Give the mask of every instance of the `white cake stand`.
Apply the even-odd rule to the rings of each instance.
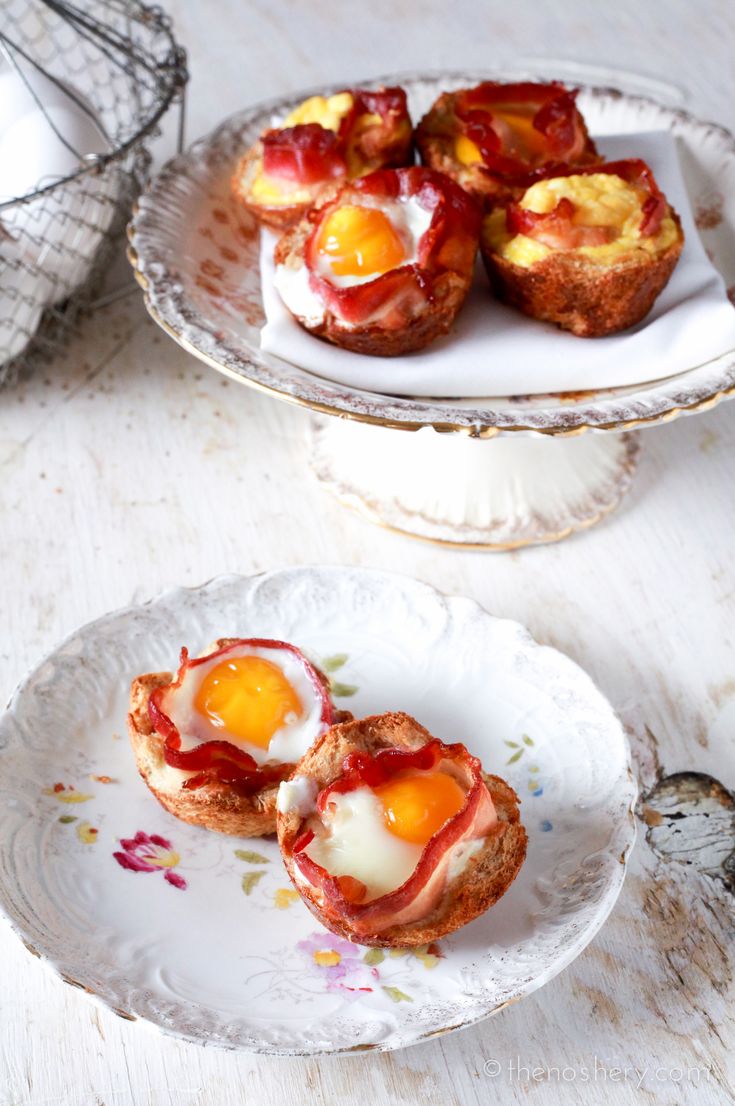
[[[265,353],[260,348],[262,312],[257,225],[230,198],[229,181],[236,159],[261,130],[311,93],[305,92],[240,112],[165,166],[141,198],[129,228],[129,255],[152,317],[185,349],[233,379],[314,411],[309,457],[318,479],[344,503],[390,529],[437,542],[499,550],[558,540],[594,524],[616,506],[631,483],[639,449],[636,430],[702,410],[735,393],[735,351],[662,380],[640,386],[583,392],[457,400],[380,395],[337,384]],[[735,140],[726,130],[645,98],[610,89],[583,86],[578,102],[593,134],[629,133],[668,129],[676,136],[685,181],[705,247],[735,297]],[[407,90],[414,119],[444,90],[478,83],[491,74],[445,73],[425,76],[391,76],[370,84],[400,84]],[[495,79],[549,79],[538,74],[505,72]]]

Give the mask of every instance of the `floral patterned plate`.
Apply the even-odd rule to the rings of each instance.
[[[478,1021],[545,983],[573,959],[596,934],[618,895],[635,832],[631,810],[635,795],[625,735],[610,706],[578,667],[555,650],[537,645],[519,624],[493,618],[468,598],[448,598],[409,578],[361,568],[295,568],[250,578],[226,577],[109,615],[81,629],[43,661],[18,690],[0,724],[0,905],[25,944],[61,975],[125,1017],[143,1019],[188,1040],[274,1054],[313,1054],[396,1048]],[[362,948],[321,930],[289,884],[273,839],[239,840],[182,824],[161,808],[138,777],[125,731],[127,688],[132,675],[172,666],[182,643],[199,650],[215,637],[230,635],[279,637],[297,643],[331,675],[336,702],[359,715],[397,708],[409,711],[444,741],[463,740],[489,770],[506,776],[522,797],[522,817],[529,833],[529,857],[511,890],[490,912],[439,944],[406,952]]]

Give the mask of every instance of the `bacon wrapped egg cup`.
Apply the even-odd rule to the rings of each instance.
[[[334,710],[327,679],[294,645],[272,639],[220,639],[206,654],[191,660],[182,648],[179,671],[143,674],[132,681],[129,731],[138,769],[149,788],[165,808],[181,820],[237,836],[257,836],[275,831],[275,801],[279,783],[290,774],[309,746],[335,722],[351,715]]]
[[[483,773],[479,762],[460,744],[444,745],[405,713],[391,713],[333,726],[304,756],[291,779],[279,786],[277,828],[282,855],[292,881],[313,914],[331,931],[361,944],[381,946],[416,946],[439,939],[481,914],[505,893],[521,867],[526,851],[526,834],[519,820],[517,795],[503,780]]]
[[[626,329],[644,318],[671,276],[685,241],[679,220],[661,192],[648,166],[637,158],[600,165],[537,182],[504,209],[496,209],[484,218],[481,247],[488,274],[499,298],[535,318],[545,320],[582,337],[604,336]]]
[[[575,101],[577,93],[556,83],[542,84],[527,82],[509,84],[489,81],[472,88],[442,94],[417,126],[415,138],[423,163],[447,174],[489,206],[510,197],[562,164],[584,165],[600,160]]]
[[[329,97],[315,96],[308,99],[288,115],[280,126],[265,131],[239,162],[232,181],[233,193],[260,221],[276,229],[283,229],[295,223],[316,201],[325,188],[363,176],[379,168],[409,165],[413,160],[412,129],[404,89],[394,87],[376,90],[345,90]]]
[[[380,356],[395,356],[421,349],[449,330],[471,287],[481,217],[475,202],[447,176],[419,167],[378,171],[347,185],[321,203],[281,237],[275,249],[275,285],[287,308],[306,331],[348,350]]]

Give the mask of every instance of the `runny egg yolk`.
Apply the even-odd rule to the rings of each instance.
[[[478,145],[465,135],[459,134],[455,141],[455,157],[461,164],[467,166],[483,162],[483,157]]]
[[[501,134],[505,139],[505,154],[527,158],[545,153],[545,137],[533,126],[533,115],[511,108],[490,106],[485,109],[498,121],[505,124],[508,129],[501,127]],[[483,158],[480,148],[467,135],[459,134],[455,141],[455,156],[460,163],[467,166],[482,162]]]
[[[519,156],[527,156],[544,153],[546,146],[546,140],[544,134],[535,128],[533,121],[536,108],[529,113],[521,108],[515,111],[512,107],[500,109],[497,113],[500,119],[506,123],[510,130],[507,146]]]
[[[217,728],[225,731],[228,736],[262,748],[267,748],[273,735],[286,723],[296,720],[303,712],[302,702],[293,687],[276,664],[259,656],[249,655],[222,661],[211,669],[202,680],[194,701],[194,708]]]
[[[394,835],[408,842],[425,845],[438,830],[463,807],[466,797],[460,785],[452,776],[440,771],[410,771],[399,774],[374,790],[383,807],[385,827]]]
[[[379,275],[400,265],[405,259],[406,253],[403,241],[391,221],[382,211],[372,208],[346,204],[336,208],[324,221],[319,231],[316,245],[319,253],[328,258],[333,273],[338,276],[362,276]]]

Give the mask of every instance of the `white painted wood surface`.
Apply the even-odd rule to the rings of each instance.
[[[245,572],[304,562],[348,562],[402,570],[450,592],[470,594],[493,612],[522,620],[538,638],[566,650],[592,673],[629,726],[642,789],[673,772],[695,769],[735,789],[735,591],[732,463],[735,433],[730,405],[643,434],[644,454],[633,489],[617,514],[588,533],[559,545],[496,556],[439,549],[385,533],[339,508],[305,468],[306,413],[229,383],[179,350],[146,318],[137,294],[97,313],[65,357],[0,397],[1,637],[0,690],[4,696],[43,652],[82,622],[176,584],[195,584],[219,572]],[[542,991],[482,1025],[399,1053],[329,1061],[278,1060],[230,1054],[163,1039],[143,1025],[124,1022],[52,977],[0,926],[0,1106],[210,1106],[294,1102],[453,1103],[724,1103],[733,1101],[733,899],[720,880],[654,854],[642,825],[628,880],[610,921],[581,958]],[[516,0],[508,6],[386,0],[348,4],[177,0],[172,6],[179,36],[190,50],[189,139],[246,103],[306,86],[411,68],[476,67],[549,57],[548,72],[638,87],[733,126],[735,11],[726,0],[695,6],[683,1],[624,0],[605,6],[569,0]]]

